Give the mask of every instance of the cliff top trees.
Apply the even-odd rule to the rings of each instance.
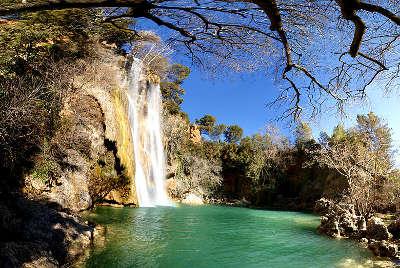
[[[99,10],[64,10],[49,12],[45,11],[34,13],[25,14],[19,17],[9,21],[0,21],[0,68],[0,76],[6,76],[16,74],[21,75],[33,71],[37,74],[48,68],[43,66],[43,63],[48,63],[50,59],[55,61],[69,57],[71,60],[84,57],[89,55],[93,57],[93,41],[101,41],[111,42],[116,45],[115,49],[121,53],[121,46],[135,39],[135,35],[130,32],[115,28],[107,24],[102,23],[99,17],[103,16],[103,11]],[[121,27],[127,27],[134,22],[130,20],[121,20],[116,23]]]
[[[190,73],[190,69],[186,66],[179,64],[174,64],[169,67],[165,78],[161,81],[160,86],[164,104],[164,106],[170,113],[175,114],[179,113],[181,110],[180,106],[183,101],[183,95],[185,94],[185,90],[181,87],[184,80],[188,77]]]
[[[301,146],[313,140],[312,131],[312,130],[309,125],[305,122],[300,122],[296,127],[295,131],[296,143],[299,146]]]
[[[373,213],[375,209],[381,205],[388,205],[388,201],[383,199],[390,196],[386,186],[388,183],[392,183],[391,178],[395,171],[392,164],[391,145],[391,137],[390,130],[383,121],[372,112],[367,115],[361,115],[357,116],[357,125],[353,128],[346,131],[341,127],[336,128],[329,142],[323,145],[315,156],[315,160],[323,166],[335,170],[345,178],[347,182],[347,189],[343,194],[343,200],[354,205],[357,213],[367,218]]]
[[[368,87],[377,81],[391,88],[398,87],[400,19],[398,15],[400,6],[397,0],[377,0],[371,1],[349,0],[322,1],[300,0],[281,1],[271,0],[215,1],[186,0],[182,1],[128,0],[56,0],[52,1],[30,0],[25,3],[6,0],[0,4],[0,16],[13,16],[26,12],[75,8],[106,8],[105,16],[100,19],[105,23],[116,26],[115,29],[120,29],[119,20],[127,18],[142,18],[150,20],[171,31],[167,41],[197,62],[207,67],[225,65],[237,70],[264,68],[274,62],[277,73],[282,80],[282,94],[278,99],[287,101],[292,105],[283,116],[299,116],[302,110],[302,104],[306,101],[311,104],[313,113],[319,112],[326,98],[334,99],[340,107],[347,100],[357,97],[364,98]],[[140,33],[131,27],[132,33],[140,37]]]
[[[243,133],[243,129],[237,125],[233,125],[227,126],[224,124],[216,124],[217,119],[213,116],[208,114],[201,118],[194,121],[199,127],[201,133],[208,136],[211,140],[216,141],[221,141],[221,136],[225,137],[224,138],[225,142],[230,143],[238,143],[242,139]]]
[[[203,134],[209,135],[209,134],[212,130],[215,124],[216,120],[217,119],[213,116],[208,114],[206,115],[205,115],[201,118],[196,120],[195,122],[198,126],[199,124],[200,132]]]
[[[232,126],[228,126],[224,132],[225,140],[225,141],[229,143],[238,143],[241,139],[243,135],[243,130],[240,126],[236,125],[230,125]]]
[[[214,126],[209,134],[210,138],[214,141],[220,141],[221,139],[221,137],[225,132],[227,128],[228,127],[224,124],[218,124]]]

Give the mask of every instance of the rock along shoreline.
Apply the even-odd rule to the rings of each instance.
[[[398,265],[400,265],[400,253],[399,249],[400,241],[400,216],[394,216],[388,217],[387,215],[377,214],[366,219],[364,217],[356,215],[354,207],[351,205],[343,203],[335,203],[327,198],[322,198],[316,202],[315,208],[315,212],[321,216],[321,223],[318,229],[319,233],[324,234],[332,238],[349,238],[359,242],[362,246],[370,249],[376,256],[388,258]]]

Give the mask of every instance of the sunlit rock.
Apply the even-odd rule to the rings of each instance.
[[[203,198],[198,195],[197,195],[193,193],[190,193],[186,195],[185,198],[183,198],[181,202],[184,204],[193,205],[200,205],[204,204],[204,202]]]
[[[196,144],[201,143],[202,140],[200,130],[198,126],[198,125],[193,124],[195,125],[191,125],[189,130],[190,134],[190,140],[194,143]]]

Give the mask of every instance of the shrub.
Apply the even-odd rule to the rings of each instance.
[[[89,193],[94,203],[98,202],[104,199],[112,190],[117,189],[122,189],[129,185],[129,180],[126,176],[118,175],[114,167],[115,167],[114,156],[111,151],[106,153],[106,154],[100,157],[97,161],[93,162],[90,168],[88,176],[89,180]]]

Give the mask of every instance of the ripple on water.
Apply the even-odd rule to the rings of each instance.
[[[84,266],[90,267],[272,267],[370,267],[372,255],[368,250],[358,247],[355,243],[345,240],[334,240],[318,235],[315,231],[319,221],[318,217],[302,213],[213,206],[189,207],[184,206],[176,208],[141,208],[137,209],[129,208],[118,209],[105,207],[96,209],[95,213],[90,216],[94,221],[107,226],[108,231],[105,246],[94,249]]]

